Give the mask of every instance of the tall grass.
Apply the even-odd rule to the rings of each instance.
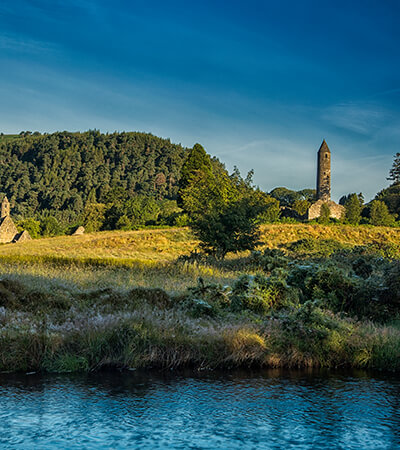
[[[398,326],[378,325],[368,321],[357,321],[317,309],[313,321],[306,321],[307,315],[296,309],[285,309],[272,314],[226,311],[216,315],[196,314],[188,306],[188,291],[194,300],[196,289],[187,290],[196,285],[199,276],[205,282],[231,286],[240,276],[257,270],[246,253],[229,257],[224,263],[212,264],[206,262],[176,262],[179,256],[190,253],[198,245],[189,230],[184,228],[175,229],[107,232],[35,240],[21,244],[0,245],[0,371],[39,370],[55,372],[96,370],[105,366],[126,367],[153,367],[174,368],[186,366],[220,368],[246,366],[283,367],[350,367],[400,370],[400,330]],[[350,248],[356,245],[374,244],[399,244],[400,230],[381,227],[328,226],[296,224],[273,224],[262,227],[263,248],[284,248],[291,252],[307,249],[308,240],[321,242],[321,249]],[[278,256],[267,261],[266,271],[275,270],[267,264],[281,264]],[[205,305],[199,301],[195,306],[201,308]]]

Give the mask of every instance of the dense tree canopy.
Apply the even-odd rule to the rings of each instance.
[[[150,196],[159,199],[176,199],[181,168],[188,151],[180,145],[172,144],[169,140],[156,137],[150,134],[131,132],[103,134],[95,130],[82,133],[61,132],[46,134],[24,132],[19,136],[10,139],[5,136],[0,138],[0,192],[7,195],[13,207],[13,215],[18,218],[37,217],[44,214],[55,216],[59,221],[74,222],[83,212],[87,203],[109,203],[116,200],[127,201],[136,195]]]
[[[277,187],[272,190],[269,195],[278,200],[282,206],[290,207],[294,206],[295,202],[306,201],[311,203],[316,200],[316,189],[304,189],[297,191],[291,190],[285,187]]]
[[[384,189],[376,195],[375,199],[384,202],[388,208],[390,213],[400,216],[400,183],[395,183],[388,187],[389,188]]]

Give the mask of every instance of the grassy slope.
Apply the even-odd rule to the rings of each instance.
[[[95,369],[109,365],[121,367],[176,367],[189,365],[196,367],[231,367],[244,365],[302,367],[321,366],[331,367],[346,366],[400,370],[400,329],[337,319],[324,312],[323,323],[335,322],[324,341],[303,337],[304,325],[299,326],[300,336],[286,330],[287,318],[267,320],[246,315],[227,315],[220,319],[202,317],[197,319],[187,316],[180,307],[164,308],[158,291],[142,292],[128,289],[135,287],[161,287],[170,292],[180,292],[195,284],[198,276],[225,284],[238,277],[239,271],[196,264],[174,264],[176,258],[193,250],[197,244],[189,230],[176,228],[167,230],[119,231],[88,234],[83,236],[60,237],[0,246],[0,298],[5,306],[0,307],[0,370],[43,370],[60,372]],[[265,246],[271,247],[309,237],[332,239],[354,245],[374,242],[399,243],[400,229],[339,226],[296,225],[269,225],[261,228]],[[297,317],[292,324],[297,326]],[[105,287],[114,289],[98,290]]]
[[[129,231],[113,231],[88,234],[81,236],[65,236],[35,240],[25,243],[0,245],[0,273],[25,278],[29,284],[67,283],[72,287],[84,288],[112,286],[123,289],[135,286],[150,287],[160,287],[170,292],[178,292],[196,284],[199,275],[208,281],[229,284],[231,280],[237,278],[238,273],[231,269],[192,264],[176,266],[174,262],[180,255],[189,254],[198,244],[188,228],[174,228],[168,229]],[[309,237],[320,239],[331,238],[347,244],[358,245],[374,242],[400,242],[400,229],[377,227],[326,226],[295,224],[275,224],[262,226],[262,238],[264,245],[272,248],[290,242]]]
[[[79,259],[88,258],[121,260],[122,263],[128,261],[149,261],[163,263],[172,261],[182,254],[187,254],[196,248],[197,244],[196,240],[187,228],[131,231],[116,231],[93,233],[80,236],[65,236],[35,240],[21,244],[8,244],[0,246],[0,259],[31,257],[49,257]],[[333,239],[343,243],[355,245],[361,245],[375,242],[400,243],[400,228],[376,227],[328,226],[296,224],[273,224],[261,226],[262,235],[261,239],[266,247],[274,248],[280,245],[305,238],[326,239]]]

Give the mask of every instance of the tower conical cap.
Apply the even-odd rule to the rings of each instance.
[[[330,150],[324,138],[318,152],[323,152],[323,153],[327,152],[330,153]]]

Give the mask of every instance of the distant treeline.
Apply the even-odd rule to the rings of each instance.
[[[16,136],[1,135],[0,140],[0,192],[7,195],[11,203],[13,216],[18,219],[53,217],[63,223],[72,224],[79,221],[87,204],[108,204],[117,201],[124,203],[139,195],[157,200],[176,199],[181,167],[185,159],[186,149],[182,146],[146,133],[130,132],[103,134],[96,130],[84,132],[59,132],[47,134],[24,132]]]
[[[222,163],[206,154],[205,150],[200,146],[201,152],[197,155],[195,148],[189,149],[151,134],[136,132],[118,132],[104,134],[97,130],[90,130],[86,132],[57,132],[52,134],[24,131],[17,135],[0,135],[0,197],[7,195],[11,203],[11,213],[20,228],[28,230],[33,237],[58,235],[71,232],[79,225],[84,225],[87,231],[120,229],[129,230],[151,225],[158,226],[166,225],[179,226],[190,224],[192,209],[209,214],[211,197],[216,201],[216,211],[222,212],[220,203],[240,201],[239,191],[251,191],[237,171],[229,175]],[[394,183],[376,195],[375,200],[365,204],[362,194],[350,193],[341,198],[340,203],[347,209],[342,221],[349,224],[399,225],[400,209],[400,154],[396,154],[388,179]],[[278,186],[267,195],[257,190],[264,207],[256,223],[268,223],[280,221],[302,221],[310,205],[316,200],[314,188],[295,191]],[[333,222],[328,211],[317,220],[322,223]],[[232,218],[237,220],[238,205],[234,205]],[[193,182],[193,189],[187,186]],[[248,207],[249,201],[242,205]]]

